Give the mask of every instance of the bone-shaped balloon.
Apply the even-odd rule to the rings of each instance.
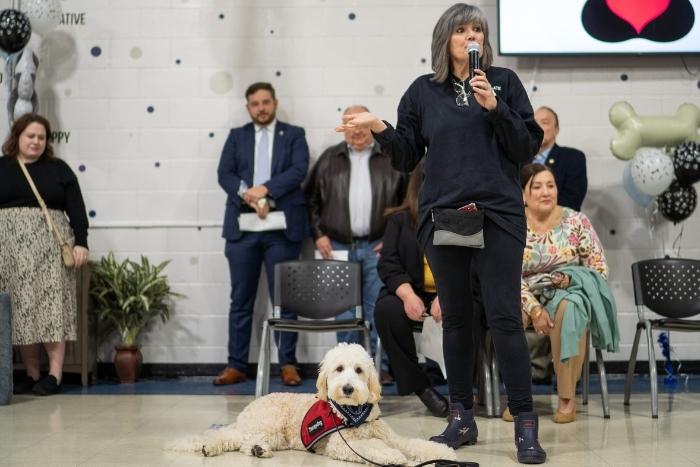
[[[639,116],[628,102],[617,102],[610,108],[609,119],[615,128],[615,132],[610,143],[610,149],[614,156],[623,160],[629,160],[633,158],[637,149],[641,147],[659,147],[672,146],[687,140],[694,141],[700,141],[700,137],[697,131],[700,124],[700,108],[693,104],[685,103],[680,106],[674,116]]]

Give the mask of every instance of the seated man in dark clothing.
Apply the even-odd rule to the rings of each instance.
[[[379,275],[385,286],[381,289],[375,307],[375,322],[378,333],[389,357],[399,394],[404,395],[415,393],[434,416],[445,417],[448,411],[448,401],[432,387],[428,376],[419,365],[413,333],[417,323],[422,322],[428,315],[440,322],[441,314],[433,277],[416,237],[417,200],[422,176],[422,163],[411,175],[405,199],[400,206],[387,210],[388,219],[383,238],[383,247],[377,268]]]

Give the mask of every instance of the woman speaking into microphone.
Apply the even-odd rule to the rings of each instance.
[[[455,447],[476,442],[478,433],[472,408],[472,379],[475,353],[472,320],[473,312],[471,274],[478,276],[487,320],[492,333],[508,397],[508,406],[515,419],[515,437],[518,461],[522,463],[544,463],[546,456],[538,441],[538,417],[533,411],[529,357],[520,315],[520,278],[526,226],[518,166],[532,157],[539,147],[543,134],[533,117],[533,111],[525,90],[516,74],[512,70],[492,66],[493,57],[485,14],[477,7],[460,3],[446,10],[435,24],[432,40],[432,74],[420,76],[411,84],[399,103],[396,127],[368,112],[348,115],[337,131],[345,131],[360,127],[370,127],[383,150],[390,154],[394,168],[409,172],[425,157],[425,174],[421,191],[417,234],[435,278],[443,317],[443,346],[450,399],[450,413],[446,430],[430,439]],[[470,80],[469,43],[478,43],[480,65]]]

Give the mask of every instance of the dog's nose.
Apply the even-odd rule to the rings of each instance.
[[[342,387],[343,392],[346,396],[350,396],[354,391],[353,385],[347,384]]]

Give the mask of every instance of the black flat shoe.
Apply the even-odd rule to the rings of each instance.
[[[32,388],[32,392],[37,395],[42,396],[52,395],[57,393],[61,390],[57,380],[54,376],[50,374],[45,377],[39,380]]]
[[[30,377],[25,375],[24,377],[15,381],[13,385],[13,394],[26,394],[31,392],[33,387],[38,381]]]
[[[477,443],[478,431],[474,418],[474,414],[472,409],[466,409],[459,403],[449,403],[449,414],[448,425],[444,431],[439,435],[431,437],[429,441],[445,444],[454,449],[456,449],[462,445],[472,445]]]
[[[538,438],[538,416],[533,412],[522,412],[514,416],[515,430],[515,442],[517,450],[517,458],[519,463],[524,464],[541,464],[545,462],[546,458],[546,453],[539,443]]]
[[[428,387],[421,393],[417,395],[422,402],[424,404],[431,414],[437,417],[444,418],[448,415],[449,405],[448,400],[432,387]]]

